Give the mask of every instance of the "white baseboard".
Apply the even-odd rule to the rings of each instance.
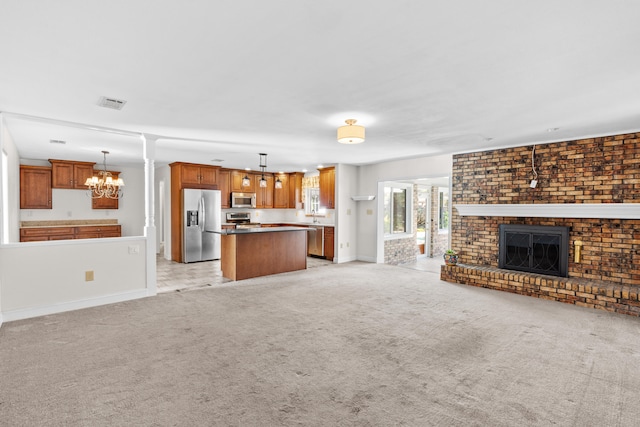
[[[58,313],[92,307],[120,302],[147,297],[149,294],[147,288],[133,291],[98,297],[74,301],[55,304],[48,306],[20,309],[8,311],[0,313],[0,326],[4,320],[7,322]]]

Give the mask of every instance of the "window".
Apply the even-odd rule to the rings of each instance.
[[[319,196],[319,187],[309,187],[305,189],[305,213],[309,215],[315,214],[324,213],[324,209],[320,213]]]
[[[440,187],[439,190],[439,194],[438,207],[439,211],[438,230],[441,232],[448,232],[449,226],[449,192],[448,188],[444,188]]]
[[[384,187],[384,234],[387,236],[411,233],[412,197],[412,185],[396,184],[395,183]]]

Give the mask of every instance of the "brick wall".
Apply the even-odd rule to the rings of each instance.
[[[452,247],[460,252],[459,263],[498,267],[498,224],[562,225],[570,227],[570,253],[569,276],[624,285],[640,286],[640,220],[602,219],[485,217],[459,216],[455,209],[455,204],[588,203],[640,203],[640,133],[627,134],[539,145],[535,147],[535,162],[538,174],[537,188],[530,188],[529,184],[533,177],[531,157],[533,146],[529,146],[455,155],[453,159],[452,183],[453,191],[451,196],[454,207],[452,219]],[[584,241],[582,262],[575,263],[573,257],[573,240]]]

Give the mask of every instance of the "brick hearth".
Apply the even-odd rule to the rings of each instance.
[[[470,285],[514,293],[591,308],[595,308],[635,316],[640,316],[640,286],[626,286],[609,282],[595,281],[579,278],[566,278],[518,272],[500,269],[494,267],[466,265],[459,264],[454,266],[445,264],[441,268],[441,279],[449,282]]]

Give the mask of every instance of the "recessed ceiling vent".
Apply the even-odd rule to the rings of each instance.
[[[66,141],[62,140],[52,139],[50,139],[50,143],[53,144],[59,144],[63,145],[66,144]]]
[[[102,96],[97,104],[102,107],[118,110],[120,110],[123,108],[127,101],[113,98],[106,97]]]

